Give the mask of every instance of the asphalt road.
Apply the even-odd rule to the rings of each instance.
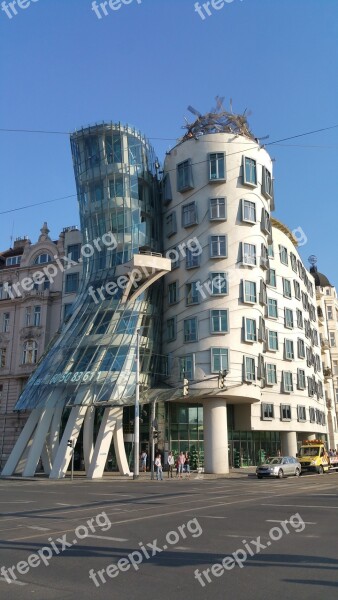
[[[47,481],[0,481],[0,597],[7,600],[97,600],[106,599],[133,600],[199,600],[206,599],[263,600],[267,599],[300,600],[337,599],[338,590],[338,474],[326,475],[311,475],[281,480],[257,480],[254,476],[211,480],[199,479],[162,481],[103,480],[98,482],[81,480]]]

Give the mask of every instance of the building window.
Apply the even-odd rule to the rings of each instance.
[[[243,157],[243,184],[254,186],[258,185],[257,184],[257,174],[256,161],[253,159],[247,157]]]
[[[198,267],[200,263],[200,256],[198,253],[197,255],[195,250],[191,250],[187,247],[186,254],[186,268],[189,269]]]
[[[113,199],[117,197],[123,198],[125,194],[125,182],[123,176],[115,174],[113,179],[109,181],[109,196],[112,200]],[[136,190],[136,198],[138,197],[138,190]],[[132,197],[134,197],[135,193],[132,193],[132,189],[131,192]],[[98,193],[97,196],[99,195]]]
[[[195,202],[191,202],[181,207],[183,208],[182,209],[182,227],[186,228],[197,224],[198,220],[197,219],[197,206]]]
[[[221,180],[226,180],[225,157],[225,153],[213,153],[209,155],[209,181]]]
[[[122,163],[122,148],[121,137],[119,133],[118,134],[106,135],[105,138],[105,144],[106,156],[108,164],[117,163]]]
[[[23,350],[22,363],[25,364],[35,364],[37,361],[37,342],[33,341],[26,341],[23,346]]]
[[[244,340],[247,342],[256,342],[257,340],[257,332],[256,321],[255,319],[245,318],[244,321]]]
[[[268,317],[270,318],[277,319],[278,317],[278,304],[277,300],[270,298],[268,298],[267,305],[268,313]]]
[[[222,197],[223,198],[213,198],[209,200],[209,216],[210,220],[226,220],[227,218],[227,209],[226,198]]]
[[[215,236],[211,236],[210,241],[210,254],[211,258],[222,257],[227,257],[227,236],[225,235],[217,235]]]
[[[17,256],[7,257],[6,260],[6,266],[11,266],[20,265],[22,256],[20,255],[21,256]]]
[[[298,355],[299,358],[305,358],[305,345],[304,340],[299,338],[297,341],[297,345]]]
[[[271,225],[270,216],[268,212],[263,207],[261,217],[261,230],[267,234],[271,234]],[[272,244],[270,244],[269,247],[269,256],[274,257],[273,248]],[[272,249],[270,254],[270,245]]]
[[[302,302],[304,310],[308,311],[309,306],[308,297],[306,293],[302,292],[301,294],[302,300]]]
[[[283,278],[282,277],[283,285],[283,293],[284,297],[289,298],[293,297],[292,296],[291,288],[291,284],[290,280]]]
[[[287,265],[288,265],[288,255],[287,248],[283,246],[280,245],[279,247],[280,261],[282,264]]]
[[[278,333],[274,331],[269,330],[268,333],[268,350],[273,351],[278,351]]]
[[[39,327],[41,323],[41,306],[35,306],[34,309],[33,325],[37,327]]]
[[[77,292],[79,285],[79,273],[72,273],[66,275],[65,292],[68,293],[73,293]]]
[[[169,284],[168,285],[168,304],[171,305],[177,303],[179,298],[179,293],[178,282],[176,281]]]
[[[167,342],[173,341],[176,337],[176,318],[174,317],[169,319],[166,322],[166,338]]]
[[[275,364],[268,363],[266,366],[266,384],[269,385],[273,385],[277,384],[277,369]]]
[[[296,308],[297,323],[297,327],[301,329],[303,329],[303,315],[301,310],[297,309]]]
[[[266,244],[261,244],[261,251],[260,266],[264,269],[268,269],[269,267],[269,262],[268,247],[264,245]]]
[[[228,324],[228,309],[224,309],[222,310],[211,310],[210,313],[211,329],[211,333],[228,333],[229,329]]]
[[[333,320],[333,315],[332,306],[327,305],[329,306],[325,307],[327,308],[327,319],[329,320]]]
[[[291,393],[293,390],[293,377],[292,372],[288,371],[283,371],[282,380],[283,388],[283,392],[286,393]]]
[[[261,407],[262,413],[262,420],[270,420],[274,419],[274,405],[269,403],[262,403],[262,409]]]
[[[172,271],[177,268],[179,268],[180,264],[179,257],[180,259],[180,253],[178,248],[170,248],[166,253],[166,257],[170,259],[171,261],[171,269]]]
[[[270,258],[274,258],[274,247],[272,242],[270,243],[268,243],[268,257]]]
[[[304,323],[305,337],[311,339],[311,329],[310,322],[306,319],[304,319]]]
[[[329,332],[330,342],[330,347],[336,347],[336,339],[335,332],[331,332],[333,331]]]
[[[198,292],[197,282],[191,282],[187,284],[186,285],[186,304],[187,306],[195,304],[198,304],[200,300],[199,291]]]
[[[281,420],[284,421],[290,421],[291,419],[291,405],[281,404],[280,406],[281,416]]]
[[[267,168],[263,166],[262,169],[262,193],[266,198],[271,199],[273,198],[273,183],[272,176],[270,172]]]
[[[272,287],[276,287],[276,273],[275,269],[272,269],[270,267],[267,273],[267,284],[271,286]]]
[[[315,409],[311,407],[310,406],[309,411],[310,422],[313,423],[316,421],[315,410]]]
[[[244,302],[252,304],[257,302],[256,282],[244,280],[243,283],[243,300]]]
[[[66,303],[68,304],[64,304],[64,308],[63,317],[64,321],[68,320],[68,319],[72,312],[73,303]]]
[[[186,357],[180,357],[179,361],[180,367],[180,380],[184,380],[182,379],[186,378],[189,380],[193,380],[194,376],[194,356],[195,355],[192,354],[188,355],[184,356]]]
[[[227,273],[223,272],[213,272],[210,274],[211,282],[211,294],[214,295],[224,295],[228,294],[228,277]]]
[[[0,348],[0,368],[5,368],[6,366],[6,353],[7,349],[5,348]]]
[[[255,362],[254,358],[248,356],[244,356],[244,364],[243,362],[244,368],[244,381],[249,382],[255,381],[256,379],[255,366]]]
[[[305,372],[304,369],[297,369],[297,388],[300,390],[305,390],[306,386]]]
[[[307,421],[306,420],[306,407],[304,406],[298,405],[297,408],[297,415],[298,421],[303,422]],[[303,389],[302,387],[301,389]]]
[[[165,204],[169,204],[172,200],[172,195],[171,184],[169,174],[166,174],[163,179],[162,186],[162,190],[163,200]]]
[[[198,318],[195,317],[184,320],[184,342],[193,342],[197,341],[198,337],[197,323],[197,319]]]
[[[291,309],[285,308],[284,311],[284,324],[285,328],[292,329],[294,326],[293,312]]]
[[[194,185],[193,186],[192,167],[191,160],[189,159],[177,165],[177,190],[180,192],[184,192],[193,189]]]
[[[301,294],[300,285],[298,281],[294,280],[294,290],[295,298],[299,300],[301,299]]]
[[[255,202],[250,201],[243,199],[242,200],[242,221],[251,223],[255,223],[256,221],[256,207]]]
[[[242,242],[242,264],[247,265],[254,266],[257,264],[256,261],[256,247],[255,245]]]
[[[7,333],[9,332],[10,324],[10,313],[7,312],[3,314],[2,327],[2,329],[3,333]]]
[[[288,360],[293,360],[294,358],[294,344],[292,340],[290,340],[286,339],[284,343],[285,355],[285,359]]]
[[[52,262],[52,256],[46,253],[38,255],[34,261],[34,264],[44,264]]]
[[[177,233],[176,213],[174,211],[165,216],[166,222],[166,233],[167,237],[171,237],[173,235]]]
[[[293,271],[297,273],[297,260],[295,255],[291,252],[290,255],[291,266]]]
[[[229,372],[229,352],[228,348],[211,348],[211,372],[216,373],[221,371],[225,371]]]
[[[81,245],[79,244],[71,244],[73,245],[68,245],[67,250],[67,256],[71,258],[74,261],[78,262],[80,257],[81,251]]]

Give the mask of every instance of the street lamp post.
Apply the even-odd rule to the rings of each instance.
[[[140,384],[139,380],[140,370],[140,366],[139,362],[140,356],[140,331],[138,328],[137,332],[136,345],[136,379],[135,402],[135,408],[134,431],[134,470],[133,479],[137,479],[139,476],[139,392]]]

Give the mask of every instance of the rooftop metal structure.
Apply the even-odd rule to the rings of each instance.
[[[190,124],[186,119],[186,124],[181,127],[187,131],[180,141],[182,142],[194,137],[197,138],[203,135],[215,133],[231,133],[235,135],[242,135],[254,141],[258,141],[248,127],[246,109],[243,114],[234,114],[232,111],[232,101],[230,100],[230,112],[224,109],[223,104],[224,98],[216,97],[216,107],[209,112],[203,115],[191,106],[187,109],[198,118]]]

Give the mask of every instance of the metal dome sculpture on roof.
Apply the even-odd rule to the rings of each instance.
[[[310,272],[314,278],[315,282],[315,286],[318,287],[324,288],[325,287],[333,287],[326,276],[322,273],[318,272],[316,264],[317,264],[317,258],[315,255],[311,255],[308,259],[308,260],[311,265]]]
[[[256,141],[257,140],[249,128],[247,120],[246,109],[243,114],[234,114],[232,111],[232,100],[230,100],[230,112],[226,111],[223,106],[224,97],[216,96],[216,107],[209,112],[203,115],[191,106],[188,106],[188,110],[198,118],[192,123],[187,123],[181,127],[187,131],[180,141],[185,141],[191,138],[197,138],[202,135],[213,133],[232,133],[236,135],[242,135]]]

